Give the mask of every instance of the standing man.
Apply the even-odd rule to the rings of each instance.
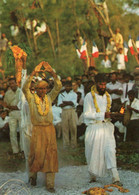
[[[5,93],[4,102],[4,107],[8,108],[10,112],[9,113],[9,119],[10,135],[10,139],[13,152],[14,155],[17,156],[19,152],[19,151],[23,151],[23,139],[21,127],[21,116],[20,111],[17,106],[20,100],[21,89],[17,87],[16,80],[16,78],[12,77],[13,78],[9,78],[9,85],[10,89]],[[17,127],[19,127],[20,139],[20,149],[19,149],[17,137]]]
[[[97,181],[96,180],[96,176],[102,177],[105,173],[106,169],[110,169],[112,171],[113,179],[113,183],[118,185],[122,185],[120,181],[119,175],[117,170],[115,149],[116,145],[115,146],[114,130],[114,126],[110,121],[110,119],[115,115],[111,113],[110,112],[111,104],[111,100],[110,96],[106,90],[106,82],[105,78],[103,74],[99,74],[95,76],[96,85],[95,85],[91,88],[91,92],[90,92],[85,96],[84,103],[84,121],[87,126],[86,132],[85,135],[85,154],[88,166],[88,170],[90,174],[91,178],[91,182]]]
[[[37,66],[26,81],[23,87],[23,93],[24,93],[29,105],[31,121],[33,126],[32,129],[32,135],[30,144],[29,167],[30,174],[29,179],[31,185],[36,186],[37,172],[42,172],[46,173],[46,187],[49,192],[55,192],[54,186],[55,174],[58,170],[57,146],[56,141],[56,135],[55,130],[53,125],[52,104],[52,103],[58,94],[62,86],[60,81],[50,65],[46,62],[42,62]],[[44,81],[39,81],[36,85],[36,93],[32,94],[30,91],[31,80],[35,74],[44,71],[49,72],[54,79],[54,87],[51,91],[51,92],[46,95],[48,86],[48,83]],[[40,70],[43,66],[45,70]]]
[[[115,33],[113,39],[114,39],[117,50],[120,48],[123,48],[123,37],[121,33],[120,32],[120,28],[116,28]]]
[[[62,109],[62,126],[63,144],[64,148],[68,148],[71,145],[72,148],[76,147],[77,143],[77,114],[75,108],[76,110],[77,102],[77,95],[72,89],[72,82],[70,81],[66,81],[65,86],[65,91],[59,94],[58,99],[58,107],[59,105]],[[71,144],[70,141],[70,134],[71,136]]]
[[[134,83],[130,81],[130,74],[129,73],[125,73],[123,76],[124,83],[123,84],[123,93],[121,97],[121,102],[125,104],[128,100],[128,91],[130,91],[133,87]]]
[[[111,73],[110,77],[110,81],[111,82],[107,83],[106,87],[108,92],[111,96],[112,101],[111,110],[112,112],[116,112],[120,110],[121,106],[121,96],[123,93],[123,91],[122,84],[117,81],[117,76],[115,72]]]
[[[126,104],[128,110],[130,111],[131,115],[130,120],[127,126],[127,141],[139,141],[139,99],[135,98],[135,92],[134,90],[130,90],[129,92],[128,90],[128,95],[129,99],[127,103]]]

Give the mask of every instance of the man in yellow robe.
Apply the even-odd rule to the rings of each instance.
[[[53,123],[52,107],[52,103],[57,96],[62,86],[62,85],[56,74],[53,70],[51,66],[46,62],[41,62],[34,70],[29,77],[25,83],[23,87],[23,93],[24,93],[29,105],[31,120],[33,126],[30,146],[29,165],[29,169],[30,173],[29,180],[31,184],[32,185],[36,185],[37,173],[38,172],[42,172],[46,173],[46,187],[49,192],[55,192],[54,187],[54,185],[55,173],[58,172],[58,163],[57,152],[56,135],[54,127],[52,123]],[[48,83],[44,81],[39,81],[36,85],[36,93],[34,94],[31,93],[29,88],[30,88],[32,77],[38,72],[42,72],[40,71],[45,71],[49,73],[53,76],[54,80],[54,87],[51,91],[51,92],[46,95],[48,86]],[[45,70],[40,70],[43,66]]]

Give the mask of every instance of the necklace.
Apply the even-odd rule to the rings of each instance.
[[[98,94],[96,87],[96,85],[93,85],[91,88],[91,93],[93,97],[94,107],[95,105],[96,111],[96,112],[100,112],[100,110],[98,106],[95,94],[96,92]],[[109,93],[106,91],[105,94],[106,94],[107,102],[106,112],[109,112],[111,107],[111,102]]]
[[[43,107],[40,99],[38,95],[36,94],[34,94],[34,96],[35,102],[37,106],[38,112],[41,116],[46,116],[49,110],[49,104],[47,95],[45,95],[44,100],[45,104],[45,108]]]

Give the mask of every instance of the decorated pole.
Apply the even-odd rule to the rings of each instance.
[[[15,73],[17,85],[19,86],[21,81],[21,75],[22,71],[23,63],[25,63],[27,55],[27,53],[21,49],[21,48],[16,45],[15,45],[11,47],[11,49],[13,53],[13,55],[15,59],[15,67],[16,75]]]

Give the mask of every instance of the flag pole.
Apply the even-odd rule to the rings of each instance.
[[[134,55],[137,62],[139,65],[139,56],[138,58],[139,53],[137,49],[136,45],[133,39],[132,38],[132,42],[134,46],[135,50],[136,50]]]

